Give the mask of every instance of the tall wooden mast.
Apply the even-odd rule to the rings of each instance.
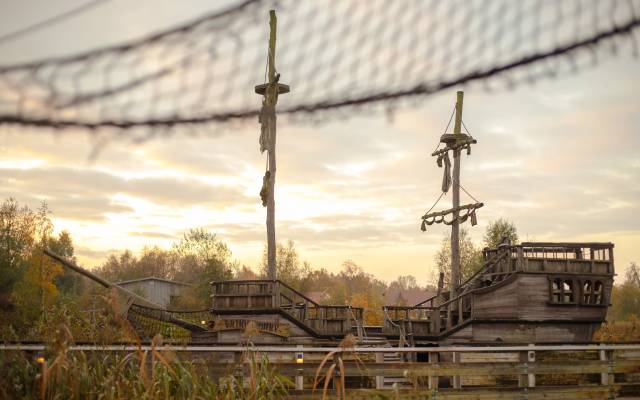
[[[456,290],[460,283],[460,262],[459,239],[459,222],[460,190],[460,168],[461,164],[460,149],[456,147],[453,151],[454,163],[453,163],[452,186],[452,196],[453,218],[451,237],[451,273],[450,298],[453,299],[456,295]],[[463,101],[464,93],[458,90],[455,111],[454,136],[461,137],[461,128]]]
[[[462,150],[466,149],[468,155],[471,151],[471,145],[478,142],[471,136],[462,132],[462,115],[464,92],[458,91],[456,100],[454,130],[452,134],[446,133],[441,136],[440,141],[445,147],[436,151],[431,155],[437,157],[437,164],[445,169],[442,186],[442,190],[445,194],[452,186],[452,209],[430,213],[431,209],[422,217],[422,230],[426,231],[426,226],[436,223],[443,223],[451,226],[451,266],[450,289],[450,300],[458,294],[457,289],[461,282],[461,264],[459,240],[459,225],[471,217],[472,226],[476,224],[475,210],[483,206],[483,203],[473,203],[460,206],[460,178],[461,156]],[[450,171],[450,162],[449,155],[450,151],[453,156],[453,171]],[[450,220],[445,219],[450,215]]]
[[[290,92],[289,86],[279,83],[280,74],[276,72],[275,63],[277,20],[275,10],[270,10],[270,32],[268,46],[268,60],[267,83],[256,86],[254,92],[263,95],[262,107],[259,118],[261,126],[261,133],[260,140],[261,152],[267,151],[267,170],[263,179],[263,185],[260,195],[262,199],[263,205],[267,207],[266,225],[267,229],[267,268],[268,279],[276,280],[276,248],[275,225],[275,200],[274,196],[276,172],[276,117],[275,110],[279,94]]]

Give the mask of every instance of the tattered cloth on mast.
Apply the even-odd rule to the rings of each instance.
[[[264,151],[269,149],[271,131],[270,127],[271,123],[270,124],[271,119],[275,118],[275,105],[271,105],[267,104],[267,99],[265,98],[262,103],[262,107],[260,113],[258,117],[259,122],[261,125],[261,133],[259,138],[260,150],[262,154]]]
[[[450,188],[452,183],[451,172],[451,164],[448,152],[444,152],[439,155],[437,159],[437,163],[439,167],[443,167],[444,162],[444,171],[442,183],[442,192],[447,193]]]

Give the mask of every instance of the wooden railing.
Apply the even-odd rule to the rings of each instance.
[[[294,383],[287,398],[297,399],[320,398],[338,398],[333,382],[329,382],[327,393],[323,393],[324,381],[319,382],[319,389],[312,390],[313,378],[318,374],[322,379],[334,363],[341,363],[340,368],[333,367],[332,379],[345,380],[347,399],[383,398],[414,399],[603,399],[640,395],[640,344],[616,345],[591,345],[467,346],[443,347],[363,348],[259,346],[251,349],[241,346],[153,346],[154,351],[170,351],[182,359],[199,360],[215,353],[222,362],[207,363],[201,371],[213,378],[224,378],[230,375],[251,377],[250,357],[241,357],[243,353],[254,351],[268,356],[272,367],[280,374],[291,377]],[[92,352],[95,358],[101,353],[128,352],[151,350],[150,345],[71,345],[68,351]],[[30,344],[0,344],[0,351],[43,352],[46,346]],[[401,353],[411,362],[380,362],[376,354]],[[384,378],[404,378],[407,386],[395,388],[384,388]],[[330,353],[333,357],[318,373],[320,363]],[[302,363],[296,362],[297,354],[302,354]],[[248,360],[241,363],[233,360]]]
[[[494,249],[485,248],[482,252],[486,261],[502,251],[508,251],[513,270],[527,272],[557,272],[606,275],[614,275],[614,260],[613,251],[614,245],[610,243],[557,243],[535,242],[525,242],[517,245],[500,246]]]
[[[461,284],[458,289],[459,295],[453,299],[449,299],[449,293],[445,292],[430,298],[413,306],[383,306],[384,313],[383,330],[386,334],[395,335],[405,335],[412,337],[429,336],[433,337],[441,335],[466,323],[473,317],[473,294],[476,289],[501,281],[515,271],[513,264],[509,256],[510,250],[506,246],[499,251],[489,255],[483,266],[475,273]],[[484,282],[487,278],[489,282]]]
[[[474,292],[470,291],[432,307],[418,306],[420,307],[408,306],[384,306],[384,319],[383,332],[388,335],[404,335],[409,339],[416,337],[436,337],[445,334],[449,331],[456,329],[470,321],[473,316],[473,296]]]
[[[362,335],[363,308],[346,305],[320,305],[295,289],[281,281],[263,280],[245,280],[241,281],[228,281],[212,282],[213,292],[213,312],[249,314],[258,310],[265,310],[280,311],[285,313],[320,335],[328,335],[343,336],[354,331]]]

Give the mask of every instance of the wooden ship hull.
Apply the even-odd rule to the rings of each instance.
[[[447,291],[414,306],[384,306],[384,325],[380,327],[363,326],[363,309],[346,305],[335,306],[319,305],[282,282],[266,280],[213,282],[213,299],[209,329],[198,337],[217,343],[235,344],[247,339],[248,324],[254,323],[252,343],[273,344],[279,343],[302,344],[337,342],[352,333],[359,342],[371,344],[376,341],[385,345],[431,345],[461,343],[590,343],[595,332],[605,319],[613,282],[613,243],[524,243],[484,250],[484,266],[459,287],[459,296],[450,300]]]
[[[484,267],[462,285],[458,296],[450,301],[445,293],[411,307],[386,306],[383,333],[389,337],[404,337],[405,341],[415,344],[440,343],[544,343],[561,342],[565,343],[590,342],[597,328],[604,322],[609,305],[614,273],[612,243],[524,243],[516,246],[502,246],[497,249],[484,249]]]

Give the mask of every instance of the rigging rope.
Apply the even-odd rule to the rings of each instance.
[[[261,76],[264,59],[262,49],[269,31],[264,21],[270,8],[279,9],[279,67],[297,94],[283,100],[278,113],[295,121],[316,121],[352,116],[354,111],[367,112],[416,106],[430,94],[480,80],[487,90],[500,89],[567,74],[598,64],[602,54],[615,56],[627,52],[638,55],[637,37],[640,25],[640,0],[563,1],[527,0],[462,1],[414,0],[390,3],[385,0],[356,1],[247,0],[232,7],[142,39],[72,55],[0,67],[0,125],[46,128],[80,128],[97,134],[97,129],[123,134],[132,141],[181,130],[189,130],[208,124],[224,126],[258,116],[252,89]]]
[[[459,187],[472,199],[476,202],[478,203],[479,201],[467,191],[461,183],[459,183]]]

